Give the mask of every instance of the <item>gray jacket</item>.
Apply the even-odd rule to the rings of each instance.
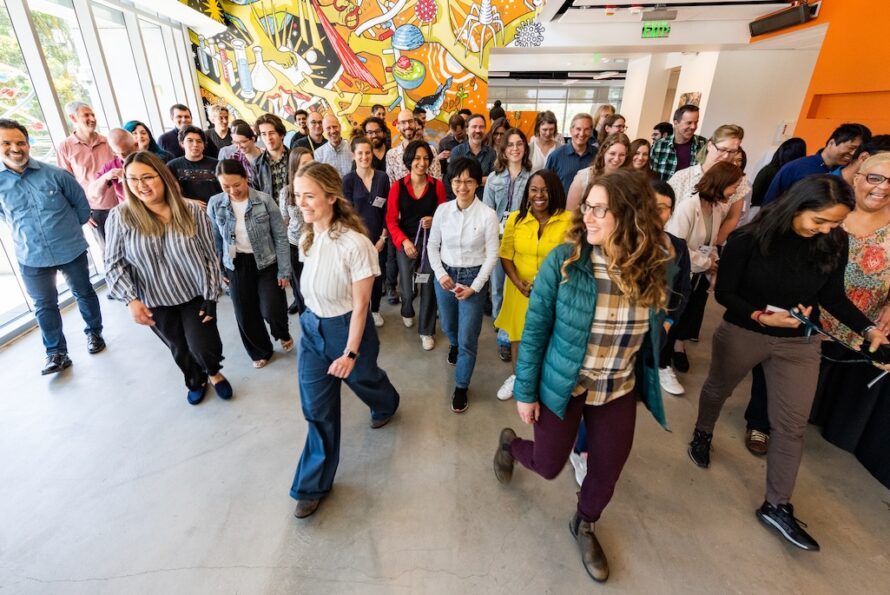
[[[289,244],[285,227],[278,206],[272,198],[266,194],[250,188],[247,208],[245,214],[245,225],[258,270],[277,263],[278,279],[288,279],[291,273]],[[234,254],[236,217],[228,194],[224,192],[211,197],[208,203],[207,213],[212,223],[217,250],[221,257],[222,265],[229,270],[234,270],[233,258]]]

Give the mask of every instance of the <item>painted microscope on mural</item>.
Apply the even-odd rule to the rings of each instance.
[[[251,121],[264,112],[274,113],[293,124],[296,109],[335,113],[343,123],[354,126],[370,113],[370,106],[381,103],[389,110],[423,108],[434,128],[445,131],[449,115],[464,107],[477,112],[485,107],[488,52],[494,45],[541,45],[543,27],[533,19],[544,0],[185,0],[191,6],[228,26],[227,31],[210,39],[191,33],[203,97],[209,103],[226,104],[234,115]]]

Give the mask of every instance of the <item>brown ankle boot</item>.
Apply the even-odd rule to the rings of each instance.
[[[594,533],[594,523],[583,521],[576,513],[570,523],[570,531],[577,541],[584,567],[588,574],[597,582],[604,582],[608,579],[609,573],[608,562],[600,544]]]

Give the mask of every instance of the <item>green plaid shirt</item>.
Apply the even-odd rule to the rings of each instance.
[[[660,178],[665,182],[676,172],[677,164],[677,157],[674,142],[674,134],[662,139],[658,140],[651,149],[650,160],[652,170],[659,174]],[[693,135],[691,151],[691,165],[696,164],[696,156],[700,149],[708,142],[706,138],[698,135]]]

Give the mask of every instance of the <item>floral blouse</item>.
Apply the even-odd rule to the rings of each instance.
[[[881,309],[887,304],[890,291],[890,225],[887,225],[866,236],[860,237],[849,234],[849,258],[845,273],[845,284],[846,292],[851,302],[871,320],[877,320]],[[826,311],[821,313],[823,327],[838,338],[857,348],[863,341],[860,336],[839,322]]]

